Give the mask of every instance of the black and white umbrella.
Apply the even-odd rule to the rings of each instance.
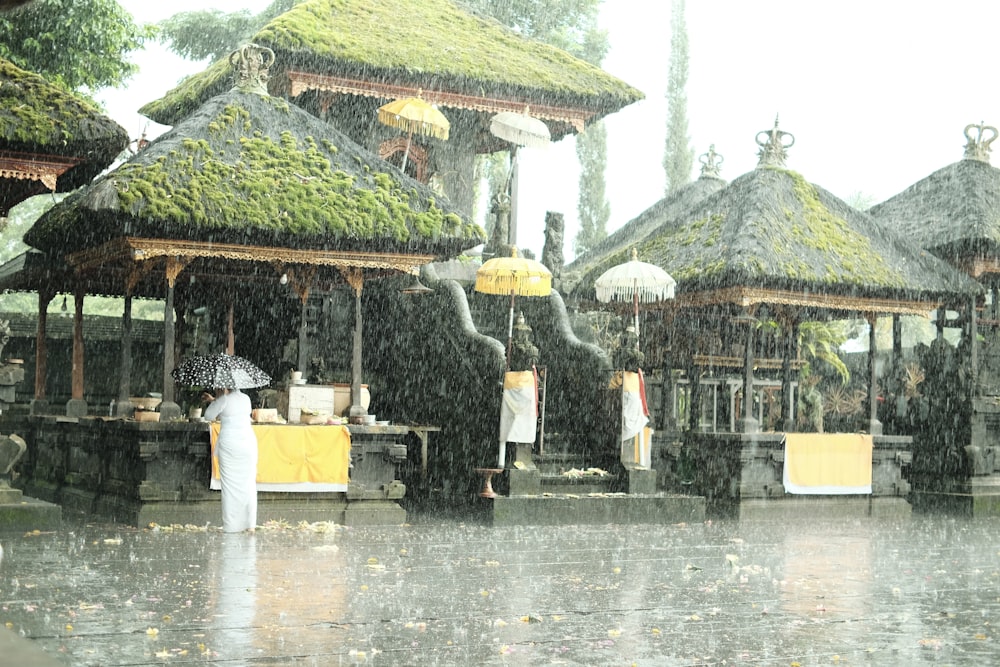
[[[256,388],[268,385],[271,381],[270,376],[243,357],[221,353],[196,356],[186,359],[170,373],[177,383],[185,385],[232,389]]]

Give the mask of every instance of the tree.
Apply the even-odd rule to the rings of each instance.
[[[574,241],[574,250],[577,256],[592,249],[607,236],[606,224],[610,216],[610,205],[606,197],[605,182],[607,135],[603,122],[598,121],[577,137],[576,149],[581,168],[579,191],[578,212],[580,229]]]
[[[218,59],[226,56],[247,41],[272,19],[284,13],[303,0],[275,0],[259,14],[253,15],[246,9],[228,13],[217,10],[203,10],[178,13],[159,23],[160,41],[166,44],[169,50],[189,60]]]
[[[684,15],[684,0],[673,0],[671,14],[671,29],[670,58],[666,96],[668,105],[667,128],[663,164],[666,174],[665,194],[669,195],[690,181],[694,158],[694,152],[690,145],[688,133],[687,102],[685,89],[688,76],[688,40]]]
[[[512,0],[500,3],[493,0],[459,0],[459,4],[471,13],[492,18],[525,36],[547,43],[598,66],[608,51],[607,31],[597,29],[597,17],[601,2],[597,0]],[[606,131],[596,123],[584,134],[577,137],[577,154],[581,161],[580,194],[578,204],[582,225],[589,226],[585,233],[582,228],[574,242],[574,248],[580,247],[581,235],[585,236],[584,245],[590,247],[606,235],[606,223],[610,216],[610,207],[605,197],[604,171],[606,164]],[[488,179],[491,202],[506,183],[507,177],[505,173],[502,177]],[[489,172],[499,177],[495,169]]]
[[[138,70],[128,59],[128,55],[142,47],[146,40],[154,37],[156,32],[153,26],[136,24],[131,15],[114,0],[36,0],[16,10],[0,13],[0,55],[22,68],[41,75],[51,82],[72,90],[85,92],[104,87],[120,87]]]
[[[581,169],[579,184],[578,213],[580,228],[574,242],[574,252],[579,255],[593,248],[607,236],[607,223],[610,218],[611,208],[606,196],[605,175],[607,160],[607,134],[603,121],[597,121],[576,138],[576,150]],[[580,56],[598,67],[606,55],[609,46],[606,33],[596,29],[596,16],[590,16],[591,28],[585,34],[585,38],[580,48]]]
[[[6,225],[0,233],[0,263],[6,262],[29,249],[22,241],[23,235],[43,213],[67,196],[65,192],[30,197],[12,208],[8,216]],[[3,295],[0,299],[0,309],[4,312],[36,313],[38,308],[37,293],[12,293]],[[88,315],[104,315],[117,317],[122,314],[122,299],[118,298],[95,296],[88,296],[84,303],[84,313]],[[158,300],[137,300],[133,306],[133,318],[138,319],[158,320],[163,318],[163,302]],[[54,314],[60,313],[64,299],[56,298],[49,303],[48,312]],[[72,311],[72,294],[67,299],[67,311]]]

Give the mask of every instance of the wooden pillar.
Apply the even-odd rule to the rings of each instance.
[[[234,302],[231,294],[227,302],[227,327],[225,353],[231,356],[235,354],[235,343],[234,320]]]
[[[83,417],[87,415],[88,407],[84,397],[84,348],[83,325],[83,305],[85,293],[82,280],[78,280],[77,285],[74,289],[74,311],[72,349],[71,398],[67,403],[66,412],[67,417]]]
[[[969,397],[971,401],[979,395],[979,370],[978,359],[979,353],[977,303],[977,297],[974,295],[969,297],[967,304],[969,311],[968,323],[969,349],[970,378]]]
[[[869,426],[868,432],[872,435],[882,435],[882,423],[877,419],[878,396],[878,390],[876,364],[877,345],[876,326],[878,316],[874,313],[870,313],[865,315],[869,325],[868,379]]]
[[[304,295],[300,295],[300,319],[298,333],[298,345],[297,370],[303,372],[304,377],[308,374],[309,364],[308,351],[308,323],[307,319],[308,311],[307,305],[308,301],[308,290]]]
[[[300,300],[300,318],[298,336],[297,370],[303,373],[303,377],[308,376],[309,364],[308,325],[308,300],[312,283],[316,274],[316,267],[301,267],[297,270],[289,270],[287,274],[293,288]]]
[[[359,418],[367,415],[367,409],[363,406],[361,397],[362,369],[363,332],[362,301],[363,274],[360,268],[341,269],[354,293],[355,299],[355,321],[352,351],[351,400],[351,405],[349,409],[349,418]]]
[[[744,405],[743,415],[740,425],[740,433],[754,433],[759,432],[759,422],[753,417],[754,377],[753,369],[754,363],[754,334],[757,322],[752,316],[748,315],[740,320],[746,325],[744,371],[743,395]]]
[[[165,269],[166,291],[164,313],[163,378],[162,400],[159,407],[161,421],[167,421],[180,417],[181,413],[179,405],[175,402],[175,382],[171,374],[174,368],[175,360],[176,337],[175,324],[175,297],[176,281],[187,262],[179,257],[168,257]]]
[[[54,296],[54,291],[48,288],[43,288],[38,290],[38,318],[36,328],[36,336],[34,393],[29,412],[34,415],[47,413],[48,405],[46,388],[47,376],[47,309],[49,304]]]
[[[782,360],[782,379],[783,427],[784,432],[795,432],[795,399],[793,387],[793,378],[792,363],[796,356],[798,326],[792,317],[786,317],[782,325],[784,333],[784,340]]]
[[[893,347],[892,351],[893,365],[900,365],[902,362],[902,323],[900,315],[894,314],[892,317],[892,343]]]
[[[130,291],[126,291],[123,302],[121,352],[120,353],[120,373],[118,393],[113,416],[129,416],[132,406],[130,401],[131,391],[132,356],[133,325],[132,314],[132,295]]]

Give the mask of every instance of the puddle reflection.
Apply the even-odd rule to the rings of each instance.
[[[235,657],[248,650],[252,643],[257,601],[258,582],[256,536],[237,533],[225,533],[220,535],[221,545],[218,558],[213,561],[215,579],[212,598],[213,609],[211,627],[214,638],[214,650],[223,658]]]

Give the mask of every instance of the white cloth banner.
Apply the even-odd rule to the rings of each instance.
[[[536,439],[537,413],[537,389],[532,371],[507,372],[505,378],[500,423],[500,442],[534,443]]]
[[[629,440],[640,434],[643,428],[648,424],[649,420],[644,412],[642,399],[638,392],[632,392],[624,391],[622,401],[622,440]]]

